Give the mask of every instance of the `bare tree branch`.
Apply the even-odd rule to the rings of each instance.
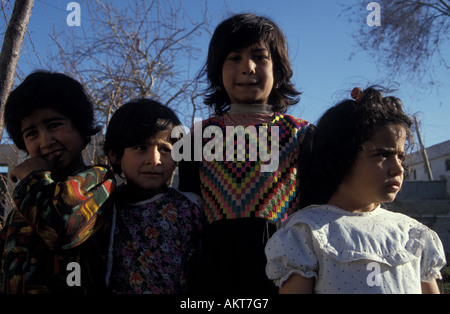
[[[348,15],[351,22],[357,22],[360,27],[354,38],[360,48],[365,51],[369,52],[378,63],[390,69],[393,76],[401,76],[422,82],[428,78],[431,84],[435,83],[432,76],[433,70],[431,60],[438,58],[443,65],[448,68],[448,56],[441,53],[440,47],[450,40],[450,2],[446,0],[428,0],[424,1],[402,0],[380,0],[382,25],[378,27],[368,27],[366,23],[361,23],[361,17],[366,17],[368,13],[365,9],[368,1],[361,1],[361,7],[344,7],[344,15]],[[356,16],[360,17],[357,21]]]
[[[125,3],[110,0],[84,1],[91,24],[84,23],[82,35],[75,29],[66,29],[60,33],[53,31],[52,38],[58,48],[58,54],[50,57],[51,64],[78,78],[86,88],[95,102],[96,119],[106,127],[113,112],[124,103],[135,98],[154,98],[184,115],[197,112],[202,107],[190,101],[191,95],[196,94],[199,86],[195,81],[196,74],[188,74],[189,64],[199,55],[195,42],[196,38],[208,28],[206,12],[196,22],[187,14],[182,1],[142,0],[129,0]],[[198,108],[188,108],[195,105]]]

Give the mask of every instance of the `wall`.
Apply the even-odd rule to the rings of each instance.
[[[444,246],[445,252],[449,254],[450,250],[450,194],[449,190],[450,186],[450,180],[444,181],[405,182],[401,191],[394,202],[383,205],[388,209],[403,213],[417,220],[426,225],[438,234]]]
[[[445,177],[450,175],[450,168],[448,168],[447,163],[450,163],[450,140],[442,143],[432,146],[426,149],[428,158],[430,163],[431,171],[433,176],[433,180],[441,180]],[[427,171],[426,170],[423,156],[422,152],[416,152],[408,155],[407,163],[409,166],[411,171],[409,175],[406,180],[409,181],[424,181],[429,180]]]

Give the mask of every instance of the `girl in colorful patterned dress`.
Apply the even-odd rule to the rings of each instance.
[[[276,229],[276,224],[298,209],[306,199],[301,195],[302,153],[307,152],[307,144],[311,128],[307,121],[285,114],[288,108],[298,102],[300,94],[291,83],[292,71],[284,36],[276,24],[269,19],[251,14],[238,14],[224,21],[217,27],[211,40],[205,70],[209,85],[209,93],[204,102],[215,110],[215,116],[194,126],[191,135],[195,139],[199,134],[203,141],[203,147],[193,149],[193,159],[180,162],[180,189],[200,194],[203,199],[203,207],[209,223],[205,229],[196,288],[202,293],[275,293],[275,287],[267,278],[264,271],[266,262],[264,248],[267,240]],[[200,160],[195,157],[199,152],[208,153]],[[223,144],[211,149],[213,143],[220,143],[220,137]]]
[[[115,178],[113,172],[104,166],[85,166],[81,153],[99,129],[94,126],[94,116],[92,103],[80,83],[63,74],[40,71],[28,76],[10,95],[5,106],[5,120],[8,133],[18,148],[26,152],[30,157],[11,170],[10,177],[15,181],[20,180],[14,191],[13,195],[16,206],[9,214],[5,226],[1,232],[0,244],[1,260],[0,279],[2,292],[14,294],[59,293],[97,293],[107,291],[104,278],[112,212],[112,208],[109,196],[115,187]]]
[[[436,279],[441,277],[440,270],[445,264],[445,256],[442,244],[436,233],[417,221],[403,214],[387,211],[381,207],[381,203],[393,201],[403,185],[405,148],[411,139],[412,120],[403,112],[401,101],[395,97],[383,97],[379,90],[371,87],[362,92],[358,87],[351,93],[355,100],[346,100],[329,109],[318,122],[315,132],[311,157],[311,185],[318,192],[313,195],[318,205],[312,205],[290,216],[268,242],[266,252],[268,259],[267,274],[280,288],[280,293],[439,293]]]
[[[130,102],[120,107],[114,114],[108,126],[104,146],[104,150],[111,162],[116,173],[125,177],[126,183],[118,188],[115,205],[114,233],[112,234],[111,261],[109,275],[109,285],[113,293],[140,294],[178,294],[187,292],[191,261],[195,253],[200,233],[204,224],[200,207],[200,198],[192,193],[181,193],[175,189],[168,187],[167,183],[172,177],[176,164],[171,155],[172,145],[179,139],[171,137],[171,130],[182,125],[175,114],[167,107],[155,101],[143,99]]]

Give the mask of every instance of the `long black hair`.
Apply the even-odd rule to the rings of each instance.
[[[407,133],[407,143],[412,143],[412,120],[403,110],[401,100],[393,96],[382,97],[382,87],[372,86],[363,91],[359,100],[348,99],[341,102],[327,110],[316,125],[309,165],[308,181],[310,193],[315,196],[313,203],[324,204],[328,201],[351,170],[359,152],[363,151],[363,144],[372,137],[376,130],[388,124],[399,124],[405,126]]]
[[[288,54],[288,48],[284,35],[276,24],[268,18],[247,13],[245,14],[237,14],[225,20],[217,26],[210,42],[207,61],[203,71],[207,78],[209,85],[205,99],[205,103],[209,106],[213,106],[217,115],[221,115],[228,112],[230,108],[230,100],[222,82],[222,68],[225,60],[230,52],[258,43],[262,43],[266,45],[270,52],[273,63],[274,86],[269,97],[269,104],[273,105],[273,110],[283,113],[287,111],[288,106],[293,105],[299,102],[301,93],[296,90],[291,80],[293,73]]]

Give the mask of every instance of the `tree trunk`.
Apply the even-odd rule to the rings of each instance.
[[[31,14],[31,11],[35,0],[16,0],[14,6],[12,14],[5,33],[3,45],[0,54],[0,139],[2,139],[4,126],[3,116],[4,106],[12,88],[19,59],[22,45],[24,37]]]

